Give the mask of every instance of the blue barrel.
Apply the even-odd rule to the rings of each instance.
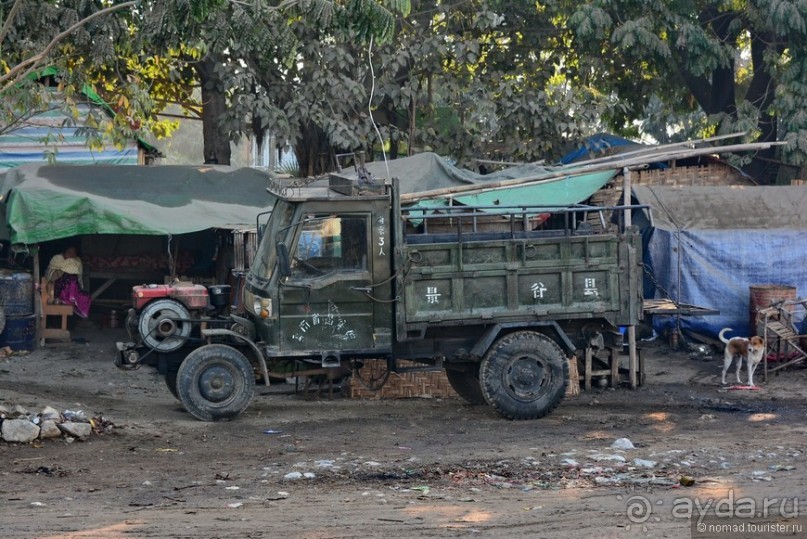
[[[34,288],[31,274],[26,272],[21,272],[5,269],[0,269],[0,306],[4,311],[7,318],[29,315],[34,313],[33,292]]]
[[[7,316],[4,329],[0,335],[0,348],[8,346],[14,351],[34,351],[36,343],[36,314],[21,316]]]

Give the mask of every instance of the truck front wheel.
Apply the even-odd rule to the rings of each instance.
[[[187,411],[196,418],[205,421],[213,421],[235,417],[245,410],[251,401],[255,386],[255,373],[248,359],[240,352],[232,347],[220,344],[212,344],[200,347],[190,353],[184,360],[178,369],[176,386],[179,399]]]
[[[542,417],[551,412],[562,401],[568,382],[568,364],[561,349],[554,341],[542,334],[530,331],[520,331],[505,336],[498,340],[485,355],[480,368],[480,379],[482,391],[487,402],[501,415],[510,419],[534,419]]]

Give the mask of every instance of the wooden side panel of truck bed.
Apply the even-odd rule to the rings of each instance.
[[[472,325],[537,320],[564,320],[582,318],[604,318],[616,325],[634,323],[641,310],[641,273],[634,261],[640,260],[638,235],[631,232],[622,236],[615,234],[573,235],[547,235],[524,238],[486,239],[477,241],[469,234],[462,241],[426,242],[405,245],[403,251],[405,266],[401,295],[404,301],[398,306],[399,328],[411,332],[422,331],[426,326],[445,325]]]

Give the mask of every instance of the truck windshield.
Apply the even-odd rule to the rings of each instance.
[[[333,271],[362,270],[367,269],[367,220],[365,216],[347,215],[331,215],[327,216],[308,216],[304,222],[293,254],[292,277],[296,279],[303,279],[328,273]]]
[[[276,259],[277,255],[275,246],[278,239],[277,235],[280,230],[287,226],[292,214],[292,206],[287,202],[278,200],[268,221],[250,271],[251,274],[261,279],[270,279],[276,265]]]

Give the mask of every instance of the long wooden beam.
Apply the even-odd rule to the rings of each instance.
[[[579,166],[571,166],[548,173],[485,183],[451,187],[405,194],[401,195],[401,203],[410,203],[425,199],[438,198],[459,194],[467,194],[488,192],[529,183],[553,180],[607,170],[616,170],[645,164],[707,155],[747,151],[755,151],[786,144],[786,142],[762,142],[760,143],[750,143],[689,149],[684,150],[662,151],[651,154],[610,162]]]

